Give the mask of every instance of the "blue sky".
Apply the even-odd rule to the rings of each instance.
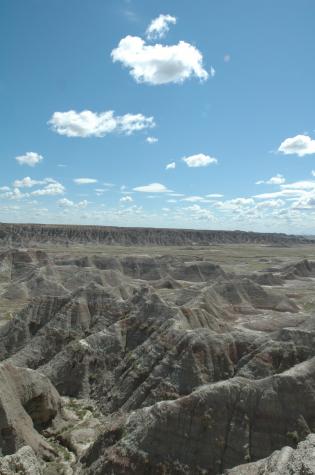
[[[315,233],[315,119],[315,61],[315,2],[311,0],[199,0],[193,3],[187,0],[158,1],[130,0],[2,0],[0,6],[0,76],[1,132],[0,221],[177,227]]]

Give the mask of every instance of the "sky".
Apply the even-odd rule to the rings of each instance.
[[[0,0],[0,163],[0,221],[216,229],[235,229],[306,234],[315,234],[315,0],[130,0]]]

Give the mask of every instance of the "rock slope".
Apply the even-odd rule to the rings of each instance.
[[[41,464],[38,460],[33,450],[29,446],[25,446],[20,449],[14,454],[10,455],[0,458],[0,471],[1,475],[12,475],[16,474],[23,475],[43,475],[43,470]]]
[[[59,395],[47,377],[44,376],[38,372],[28,369],[15,367],[8,363],[1,363],[0,368],[0,445],[2,454],[12,454],[25,445],[32,447],[36,452],[45,458],[52,457],[52,449],[43,437],[42,438],[36,429],[41,429],[49,425],[52,420],[60,411],[61,407]]]
[[[187,245],[201,245],[229,243],[258,243],[278,245],[286,245],[310,243],[315,241],[301,236],[291,236],[284,234],[235,231],[196,230],[157,228],[128,228],[97,226],[57,225],[15,224],[0,223],[0,244],[5,245],[26,245],[40,243],[64,244],[83,243],[103,244],[140,245],[176,246]]]
[[[315,473],[315,434],[310,434],[304,442],[299,443],[295,450],[287,446],[280,450],[273,453],[270,457],[251,464],[247,464],[239,466],[225,472],[226,475],[268,475],[272,474],[283,475],[295,474],[304,475],[311,475]]]
[[[26,450],[31,460],[36,453],[38,467],[46,475],[59,474],[218,475],[234,468],[255,475],[284,461],[283,454],[290,454],[291,465],[298,467],[299,453],[305,448],[312,464],[309,445],[297,445],[301,440],[310,445],[315,427],[315,313],[309,311],[315,273],[315,263],[304,259],[293,264],[251,273],[234,274],[207,260],[165,255],[121,255],[77,253],[71,249],[60,252],[46,252],[38,248],[7,248],[0,253],[0,427],[1,467],[13,467],[20,459],[20,451]],[[278,454],[270,455],[286,446],[291,447]]]

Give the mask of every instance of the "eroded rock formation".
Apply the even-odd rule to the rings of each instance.
[[[224,473],[265,474],[269,470],[309,470],[313,462],[311,452],[312,434],[315,430],[315,317],[312,298],[315,266],[311,260],[299,259],[283,264],[267,259],[265,267],[254,271],[241,268],[234,272],[191,252],[150,254],[131,253],[122,255],[111,251],[88,252],[83,248],[60,250],[7,247],[0,252],[0,443],[3,457],[0,462],[10,475],[19,463],[21,473],[29,473],[20,458],[24,449],[29,467],[36,454],[34,473],[56,474],[218,475]],[[63,236],[69,238],[69,229],[57,228]],[[303,452],[308,461],[304,468],[299,461]],[[23,225],[18,234],[29,241]],[[42,233],[45,243],[51,231]]]
[[[173,245],[177,246],[186,245],[207,245],[213,243],[221,244],[228,243],[257,243],[264,244],[285,245],[314,242],[310,239],[300,236],[272,233],[261,233],[237,231],[187,230],[183,229],[149,228],[128,228],[97,226],[59,225],[15,224],[0,223],[0,242],[4,245],[33,245],[37,243],[67,244],[80,243],[106,244],[136,245],[153,245],[162,246]]]

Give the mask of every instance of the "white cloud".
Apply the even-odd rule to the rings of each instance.
[[[146,31],[146,37],[149,39],[155,39],[164,37],[169,30],[171,24],[176,24],[176,17],[169,15],[170,14],[165,15],[161,14],[151,22]]]
[[[151,128],[155,126],[153,117],[147,117],[142,114],[126,114],[119,118],[118,123],[118,130],[126,135],[130,135],[134,132],[142,130],[147,128]]]
[[[132,114],[128,113],[122,116],[115,116],[114,111],[108,111],[97,113],[87,110],[79,112],[71,110],[66,112],[55,112],[48,123],[56,133],[70,137],[79,137],[83,138],[90,137],[102,137],[110,133],[122,133],[130,136],[134,132],[153,127],[155,126],[154,117],[147,117],[142,114]]]
[[[279,199],[275,200],[269,200],[260,202],[256,205],[260,208],[279,208],[285,205],[285,203],[283,200]]]
[[[248,198],[241,197],[237,198],[229,200],[229,203],[234,204],[238,206],[245,206],[252,205],[254,204],[254,200],[252,198]]]
[[[57,206],[64,207],[72,207],[74,206],[74,202],[70,200],[66,199],[68,198],[65,198],[58,200],[57,204],[59,205]]]
[[[149,144],[153,144],[158,142],[158,138],[151,136],[150,136],[146,138],[146,140]]]
[[[213,193],[211,194],[207,194],[206,197],[209,198],[221,198],[225,195],[217,193]]]
[[[152,184],[141,186],[133,188],[134,191],[150,193],[162,193],[168,192],[172,191],[166,188],[163,184],[157,183],[152,183]]]
[[[175,169],[176,167],[176,163],[174,162],[170,162],[172,163],[167,164],[165,168],[167,170],[171,169]]]
[[[58,200],[57,205],[63,208],[71,208],[73,207],[82,209],[87,207],[88,204],[87,200],[83,200],[77,203],[74,202],[66,198],[65,198]]]
[[[295,209],[309,209],[315,207],[315,190],[311,190],[313,191],[306,192],[296,201],[294,202],[292,207]]]
[[[176,45],[165,46],[160,44],[151,45],[147,45],[144,40],[139,37],[127,36],[121,39],[117,48],[112,51],[111,55],[114,62],[120,61],[125,67],[130,68],[130,74],[137,82],[155,85],[170,83],[180,83],[189,78],[194,76],[202,80],[208,79],[208,73],[203,67],[203,59],[202,55],[196,47],[186,42],[181,41]]]
[[[0,191],[5,192],[10,191],[10,187],[6,186],[1,186],[0,189]]]
[[[200,205],[193,205],[182,209],[184,209],[186,212],[190,213],[191,217],[198,220],[213,220],[214,218],[213,214],[207,209],[200,207]]]
[[[1,194],[0,197],[1,198],[13,200],[20,200],[29,197],[29,194],[27,193],[22,193],[18,188],[14,188],[14,189]]]
[[[107,189],[101,188],[97,188],[94,190],[96,195],[98,196],[102,196],[105,192],[110,191]]]
[[[31,195],[38,196],[52,196],[62,194],[65,192],[65,188],[61,183],[55,182],[49,184],[43,188],[41,189],[36,190],[31,193]]]
[[[55,183],[55,180],[51,178],[46,178],[42,180],[34,180],[31,178],[27,176],[20,180],[15,180],[13,184],[14,187],[21,188],[25,187],[28,188],[32,187],[36,185],[41,185],[51,183]]]
[[[212,66],[211,66],[210,70],[209,73],[210,71],[210,76],[213,77],[216,75],[216,71],[214,67]]]
[[[315,181],[299,181],[297,182],[291,183],[289,184],[285,184],[281,186],[282,189],[303,190],[315,189]]]
[[[277,150],[285,155],[296,154],[301,157],[305,155],[311,154],[315,154],[315,140],[310,137],[306,135],[297,135],[297,136],[285,139],[281,144]]]
[[[200,196],[189,196],[184,198],[183,197],[182,201],[193,202],[206,202],[209,201],[204,198]]]
[[[98,180],[97,179],[89,178],[77,178],[73,180],[75,184],[80,185],[90,184],[94,184],[98,182]]]
[[[129,195],[125,195],[127,196],[124,196],[120,198],[120,202],[133,202],[133,198]]]
[[[27,187],[31,187],[39,184],[43,184],[43,182],[38,180],[34,180],[29,177],[26,177],[20,180],[15,180],[13,184],[13,186],[18,188]]]
[[[213,205],[214,206],[219,209],[223,211],[238,211],[252,206],[256,204],[253,198],[238,197],[230,200],[214,202]]]
[[[219,161],[215,158],[202,153],[198,154],[187,157],[182,158],[182,160],[186,163],[188,167],[203,167],[207,166],[211,164],[217,164],[218,162]]]
[[[88,137],[92,136],[101,137],[114,131],[117,126],[113,111],[109,111],[98,114],[88,110],[78,112],[71,110],[67,112],[55,112],[49,122],[49,123],[54,131],[61,135],[65,135],[69,137]]]
[[[108,182],[104,182],[103,185],[108,188],[112,188],[116,186],[115,184]]]
[[[284,184],[286,180],[285,179],[282,174],[278,174],[265,181],[264,180],[260,180],[255,183],[258,185],[262,184],[279,185]]]
[[[88,203],[88,201],[87,200],[83,200],[79,202],[76,204],[76,208],[77,207],[82,209],[87,207]]]
[[[33,152],[28,152],[24,155],[18,156],[15,158],[17,162],[21,165],[35,166],[43,160],[43,156],[37,153]]]
[[[261,199],[267,199],[286,198],[293,198],[304,194],[304,190],[298,189],[283,189],[280,191],[270,193],[266,193],[255,195],[254,198]]]

